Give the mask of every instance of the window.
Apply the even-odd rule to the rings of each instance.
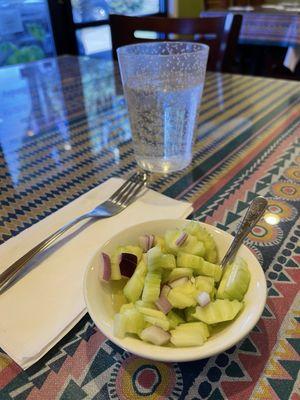
[[[72,13],[74,22],[79,25],[76,30],[76,36],[80,55],[94,55],[103,58],[111,57],[111,44],[110,29],[108,23],[109,13],[132,15],[142,15],[155,14],[164,11],[164,1],[160,0],[71,0],[72,6]],[[97,21],[100,26],[84,26]]]

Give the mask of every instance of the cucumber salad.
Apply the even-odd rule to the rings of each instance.
[[[111,255],[100,253],[99,276],[101,280],[106,282],[124,279],[123,294],[123,303],[114,317],[114,335],[119,338],[123,338],[127,335],[134,335],[144,341],[157,345],[169,345],[178,347],[202,345],[218,328],[223,326],[225,322],[232,321],[238,314],[243,306],[243,298],[248,289],[250,278],[250,274],[246,263],[242,258],[236,257],[232,263],[228,265],[223,272],[218,262],[218,253],[216,244],[212,236],[199,223],[191,221],[183,229],[167,230],[163,236],[155,236],[151,234],[146,234],[140,237],[138,244],[119,247]]]

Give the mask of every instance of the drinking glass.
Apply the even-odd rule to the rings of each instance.
[[[155,42],[130,45],[118,48],[117,52],[124,92],[128,108],[135,155],[138,165],[145,170],[153,172],[167,173],[181,170],[191,163],[192,154],[193,135],[198,107],[201,100],[205,76],[209,47],[203,44],[188,42]]]

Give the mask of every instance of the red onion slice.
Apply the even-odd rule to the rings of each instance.
[[[111,263],[110,258],[107,254],[102,252],[99,257],[99,277],[101,281],[109,281],[111,276]]]
[[[168,283],[168,285],[172,287],[173,288],[177,287],[178,286],[182,285],[188,282],[189,279],[187,277],[184,277],[180,278]]]
[[[139,237],[139,243],[144,252],[146,252],[153,247],[155,238],[154,235],[147,235],[147,234]]]
[[[161,345],[165,344],[170,341],[171,335],[167,332],[162,329],[162,328],[155,326],[151,326],[146,328],[142,331],[140,337],[141,335],[142,340],[152,343],[156,345]]]
[[[121,275],[130,278],[133,274],[136,268],[137,264],[137,257],[135,254],[127,253],[121,253],[119,263]]]
[[[155,304],[159,310],[160,310],[165,314],[166,314],[172,309],[172,305],[171,304],[166,297],[162,294],[161,294],[159,298],[155,302]]]
[[[188,236],[189,235],[185,232],[182,232],[179,236],[175,242],[176,245],[180,247],[181,246],[183,245],[186,240]]]
[[[197,299],[198,303],[201,307],[205,307],[206,305],[210,303],[211,299],[210,300],[210,296],[208,292],[202,291],[203,292],[199,292],[198,296],[197,294]]]

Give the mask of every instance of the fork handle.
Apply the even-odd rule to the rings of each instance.
[[[9,286],[12,281],[16,279],[28,262],[36,255],[42,251],[46,249],[57,239],[72,227],[81,221],[87,218],[91,218],[89,214],[85,214],[78,217],[68,223],[49,236],[37,245],[16,261],[3,272],[0,275],[0,293]]]

